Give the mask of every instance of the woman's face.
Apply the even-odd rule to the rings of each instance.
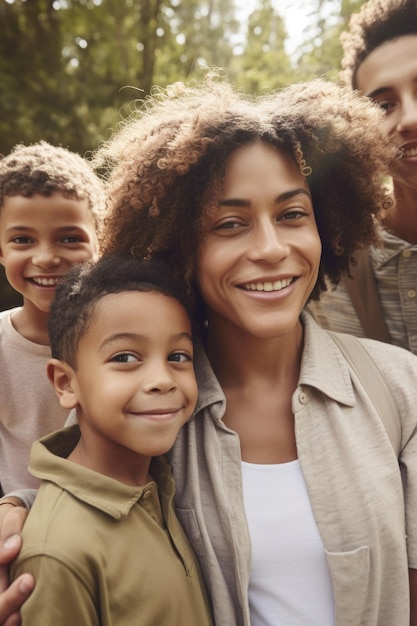
[[[291,332],[298,325],[300,313],[317,281],[321,252],[321,243],[315,220],[309,188],[295,161],[286,153],[266,143],[256,142],[238,148],[232,152],[227,161],[223,187],[220,191],[216,208],[206,208],[203,221],[203,242],[197,258],[196,280],[207,308],[207,315],[211,327],[261,338],[279,337]]]

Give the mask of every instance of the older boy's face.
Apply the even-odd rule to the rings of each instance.
[[[385,111],[385,126],[395,145],[402,148],[403,154],[399,173],[395,176],[395,181],[408,187],[417,188],[417,35],[409,35],[386,43],[375,49],[360,66],[357,73],[357,82],[359,91],[373,100]]]
[[[71,370],[71,404],[75,407],[82,432],[82,442],[92,468],[127,483],[132,483],[140,479],[142,470],[146,479],[150,457],[165,453],[171,448],[180,429],[191,416],[197,401],[197,387],[193,364],[193,349],[190,321],[182,305],[176,299],[157,293],[132,291],[104,296],[97,304],[90,324],[78,347],[75,370]]]
[[[48,312],[54,296],[57,282],[72,265],[97,256],[97,243],[94,220],[88,205],[88,201],[65,197],[58,192],[48,196],[36,194],[30,197],[18,196],[6,197],[0,211],[0,262],[4,265],[8,281],[23,296],[26,307]]]

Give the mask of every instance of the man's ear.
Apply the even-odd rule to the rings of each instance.
[[[72,409],[76,407],[78,403],[77,397],[73,387],[74,371],[70,365],[55,358],[49,360],[47,367],[47,373],[49,380],[54,387],[58,397],[61,407],[67,409]]]

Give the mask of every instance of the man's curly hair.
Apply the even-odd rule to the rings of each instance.
[[[238,93],[223,81],[207,80],[204,84],[189,88],[179,85],[155,92],[132,117],[96,152],[93,163],[108,174],[108,211],[101,252],[127,254],[142,258],[160,257],[168,261],[175,274],[185,279],[188,286],[192,288],[195,262],[201,242],[203,213],[209,205],[216,207],[228,156],[237,147],[260,140],[285,151],[295,159],[308,181],[323,249],[319,279],[311,297],[316,298],[325,287],[325,274],[335,283],[347,272],[354,252],[361,246],[376,242],[375,222],[381,208],[389,202],[381,179],[395,164],[395,150],[380,129],[381,109],[346,88],[318,78],[309,82],[293,85],[275,94],[253,97]]]
[[[340,75],[341,80],[357,90],[357,72],[359,67],[371,52],[383,44],[399,37],[417,34],[417,0],[370,0],[364,4],[359,12],[351,16],[348,30],[341,35],[341,41],[343,49],[342,68]]]
[[[95,220],[98,233],[101,228],[105,207],[105,193],[103,183],[91,167],[88,161],[77,154],[59,146],[54,146],[44,141],[28,145],[19,144],[6,156],[0,159],[0,211],[6,197],[17,196],[31,197],[35,194],[46,196],[58,192],[67,198],[82,200],[87,199],[89,208]]]

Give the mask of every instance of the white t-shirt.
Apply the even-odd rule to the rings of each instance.
[[[251,615],[251,626],[336,626],[332,583],[323,545],[312,511],[299,460],[287,463],[274,465],[261,465],[242,462],[242,469],[244,500],[252,547],[252,561],[249,590],[249,600]]]

